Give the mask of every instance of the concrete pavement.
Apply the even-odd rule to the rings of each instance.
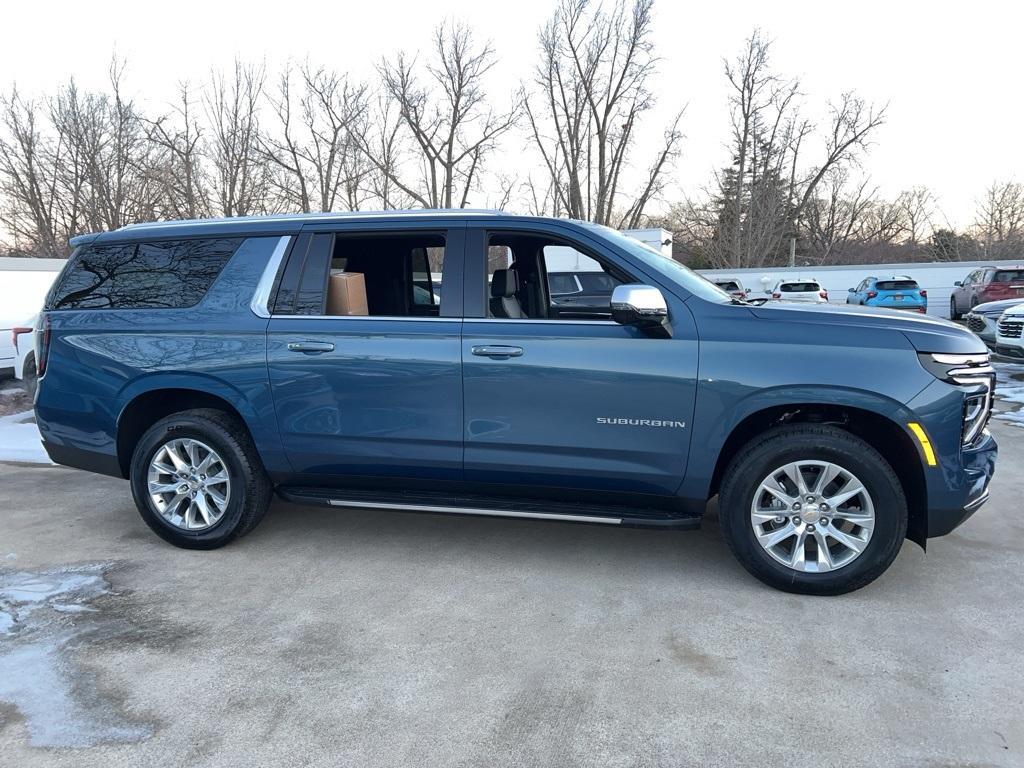
[[[0,766],[465,766],[1018,766],[1024,764],[1024,669],[1019,660],[1024,627],[1024,472],[1024,429],[994,423],[1003,452],[990,503],[953,536],[931,541],[927,555],[908,542],[891,570],[868,588],[840,598],[809,598],[775,592],[752,579],[730,556],[712,519],[697,533],[622,530],[567,524],[303,508],[276,502],[260,528],[224,550],[204,553],[174,549],[149,532],[133,507],[127,483],[66,469],[0,465],[0,586],[34,596],[26,632],[0,637],[0,734]]]

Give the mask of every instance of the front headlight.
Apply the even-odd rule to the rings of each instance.
[[[995,372],[990,363],[988,353],[972,354],[956,354],[922,353],[919,358],[923,366],[938,378],[949,383],[970,389],[965,395],[963,410],[962,445],[968,446],[974,443],[983,432],[991,415],[995,382]]]

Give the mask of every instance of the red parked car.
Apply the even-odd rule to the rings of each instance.
[[[978,304],[994,301],[1020,297],[1024,303],[1024,266],[1002,267],[987,266],[972,271],[963,281],[957,281],[950,300],[950,317],[956,321]]]

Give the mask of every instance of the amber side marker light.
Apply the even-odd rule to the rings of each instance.
[[[908,422],[908,426],[919,442],[923,451],[927,465],[930,466],[937,466],[936,456],[930,441],[923,427],[918,422]]]

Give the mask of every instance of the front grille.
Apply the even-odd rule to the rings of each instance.
[[[1008,338],[1021,338],[1024,327],[1024,320],[1000,320],[998,324],[999,335]]]
[[[986,325],[984,318],[977,315],[970,314],[966,316],[966,324],[969,330],[976,333],[984,332]]]

